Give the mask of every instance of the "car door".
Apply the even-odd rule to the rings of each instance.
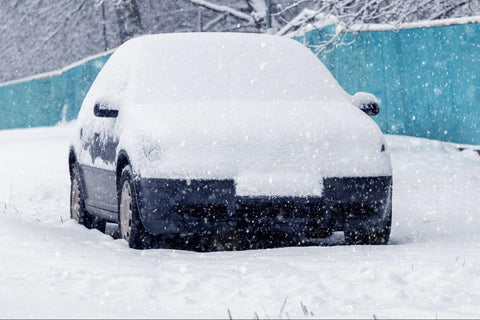
[[[113,221],[118,219],[118,212],[116,177],[116,154],[119,141],[118,130],[120,118],[118,116],[121,110],[128,83],[130,64],[136,59],[127,52],[120,51],[113,54],[102,69],[95,80],[85,98],[81,108],[78,120],[80,131],[81,148],[79,158],[79,163],[85,191],[85,204],[88,211],[103,218]]]
[[[118,137],[114,134],[118,112],[116,107],[101,101],[96,101],[92,109],[94,116],[91,120],[95,122],[91,127],[95,130],[89,130],[88,136],[82,137],[83,149],[91,160],[90,164],[81,164],[82,173],[85,186],[85,203],[89,211],[97,215],[110,220],[117,220],[117,196],[115,167],[116,151],[118,144]]]

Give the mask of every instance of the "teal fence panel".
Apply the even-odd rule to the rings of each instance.
[[[59,72],[53,73],[49,75],[42,75],[32,79],[22,80],[4,84],[0,86],[0,129],[21,128],[44,126],[52,126],[62,121],[69,121],[76,118],[84,98],[95,78],[109,57],[109,53],[107,55],[88,60]]]
[[[407,135],[470,144],[480,144],[480,131],[477,127],[480,122],[480,79],[477,75],[477,67],[480,63],[480,23],[467,23],[423,28],[376,31],[364,31],[356,33],[342,33],[340,41],[343,45],[330,45],[320,57],[345,90],[351,94],[361,91],[371,92],[377,96],[381,105],[381,112],[374,119],[385,133]],[[75,65],[53,75],[40,76],[33,79],[8,83],[0,86],[0,129],[48,126],[75,119],[87,90],[110,55],[107,54]],[[319,30],[313,30],[297,40],[312,48],[329,42],[335,34],[335,26],[331,25]]]
[[[356,33],[345,33],[340,35],[342,45],[338,45],[330,52],[320,56],[340,84],[348,93],[353,94],[359,91],[367,91],[376,95],[381,105],[380,115],[373,117],[385,133],[408,135],[468,144],[480,144],[480,79],[477,74],[480,61],[480,23],[475,23],[381,31],[364,31]],[[314,30],[298,40],[312,48],[331,39],[328,32]]]

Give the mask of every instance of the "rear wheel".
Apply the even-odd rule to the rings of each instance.
[[[131,248],[140,249],[150,248],[154,246],[154,237],[146,231],[140,219],[137,203],[137,199],[133,182],[133,174],[130,166],[126,166],[123,170],[119,184],[119,227],[122,238],[126,240]]]
[[[72,170],[71,184],[70,205],[70,217],[75,220],[80,224],[83,225],[89,229],[95,228],[102,232],[105,232],[106,225],[106,221],[102,219],[96,217],[87,212],[85,208],[84,195],[82,185],[80,178],[78,163],[75,163]]]

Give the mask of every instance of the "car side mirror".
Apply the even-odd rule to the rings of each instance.
[[[352,96],[352,103],[361,110],[365,112],[366,114],[370,116],[374,116],[378,114],[379,112],[379,105],[377,100],[375,96],[372,94],[364,92],[359,92]]]
[[[107,106],[103,103],[96,102],[94,106],[94,114],[96,117],[107,118],[114,118],[118,117],[118,110],[112,109]]]

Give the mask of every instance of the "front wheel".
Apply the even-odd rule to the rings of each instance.
[[[361,206],[359,210],[356,214],[365,217],[371,216],[370,220],[365,220],[361,222],[348,223],[344,230],[344,234],[345,242],[350,245],[384,245],[388,244],[390,237],[392,217],[392,211],[391,192],[387,201],[387,205],[383,208],[384,212],[380,210],[377,213],[367,206]],[[377,216],[381,215],[381,217]]]
[[[137,198],[133,181],[132,167],[128,166],[123,169],[119,184],[118,210],[119,214],[119,227],[122,238],[126,240],[130,248],[140,249],[151,248],[154,244],[154,237],[146,231],[140,219],[137,203]]]
[[[102,232],[105,232],[106,226],[106,221],[102,219],[96,217],[90,214],[85,208],[84,196],[83,189],[80,177],[79,168],[78,163],[75,163],[72,170],[71,182],[70,205],[70,218],[76,220],[79,224],[83,225],[89,229],[96,229]]]

